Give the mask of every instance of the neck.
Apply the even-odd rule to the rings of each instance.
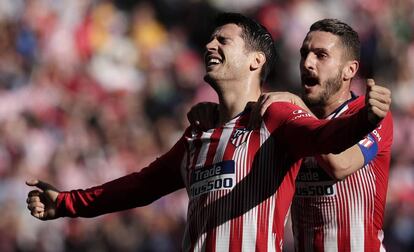
[[[311,107],[310,108],[315,115],[319,118],[325,118],[331,114],[332,113],[345,102],[351,98],[351,94],[349,89],[344,89],[339,91],[335,94],[331,96],[330,97],[323,105],[318,105]]]
[[[261,94],[260,85],[248,82],[234,83],[228,82],[222,85],[216,85],[220,87],[217,91],[219,98],[219,120],[220,126],[229,121],[243,111],[249,102],[257,102],[257,101]]]

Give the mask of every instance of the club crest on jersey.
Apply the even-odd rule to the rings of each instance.
[[[236,129],[231,138],[231,143],[236,147],[237,147],[245,143],[247,140],[249,136],[249,130],[245,128],[241,129]]]

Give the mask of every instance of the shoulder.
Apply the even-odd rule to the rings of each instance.
[[[264,121],[277,120],[282,120],[287,119],[289,115],[293,113],[294,109],[295,110],[300,108],[291,103],[287,102],[273,102],[267,109],[263,117]]]
[[[312,117],[310,113],[298,106],[294,104],[287,102],[273,102],[268,108],[265,113],[263,117],[263,121],[264,121],[266,125],[272,129],[274,129],[288,122],[296,120],[301,118]]]
[[[273,102],[268,108],[266,111],[264,116],[273,117],[282,117],[294,114],[294,112],[298,113],[302,111],[307,112],[298,106],[289,102]]]

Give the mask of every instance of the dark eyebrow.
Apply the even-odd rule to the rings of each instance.
[[[325,48],[314,48],[311,50],[317,53],[328,53],[328,50]]]
[[[214,33],[210,38],[210,41],[214,39],[215,38],[220,41],[227,40],[233,40],[229,37],[221,34]]]
[[[306,47],[301,47],[300,49],[300,53],[301,55],[309,52],[310,51],[314,52],[315,53],[329,53],[329,51],[325,48],[312,48],[310,49]]]

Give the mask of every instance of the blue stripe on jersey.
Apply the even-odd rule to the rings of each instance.
[[[365,138],[358,143],[358,147],[359,146],[364,157],[364,166],[374,159],[378,151],[378,144],[375,137],[370,134],[368,134]]]

